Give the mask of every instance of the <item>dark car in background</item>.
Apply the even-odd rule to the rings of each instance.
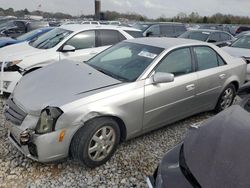
[[[13,38],[17,37],[32,30],[44,27],[48,27],[50,25],[46,22],[37,21],[25,20],[12,20],[4,23],[0,24],[0,36],[12,37]]]
[[[230,34],[226,32],[217,30],[200,29],[198,30],[190,30],[186,32],[179,36],[179,38],[183,38],[190,39],[198,40],[210,43],[213,43],[218,46],[221,47],[229,45],[235,38]]]
[[[250,184],[249,176],[250,170],[250,151],[249,147],[250,139],[250,128],[249,124],[250,118],[250,98],[247,98],[242,101],[240,105],[235,105],[208,120],[200,127],[194,127],[190,129],[183,141],[165,155],[161,161],[153,176],[149,177],[147,180],[149,187],[162,188],[222,188],[226,187],[249,188]]]
[[[148,22],[144,22],[146,23],[138,23],[133,26],[138,29],[139,29],[143,32],[143,36],[148,37],[177,37],[186,31],[188,31],[187,30],[184,24],[180,23],[170,22],[154,23]]]
[[[2,48],[2,47],[10,45],[15,44],[22,42],[34,40],[35,39],[41,35],[55,28],[51,27],[44,27],[46,28],[42,28],[34,30],[33,30],[20,36],[15,38],[7,37],[0,37],[0,48]]]
[[[239,26],[236,30],[235,34],[237,35],[238,34],[245,31],[250,31],[250,26]]]

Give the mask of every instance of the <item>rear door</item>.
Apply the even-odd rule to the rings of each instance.
[[[196,46],[198,47],[193,47],[193,50],[196,61],[196,69],[198,76],[197,99],[197,104],[203,110],[210,110],[212,106],[213,108],[217,102],[217,100],[219,96],[225,81],[229,75],[228,75],[226,70],[225,69],[226,64],[224,60],[211,48],[207,46]]]
[[[165,125],[170,122],[178,120],[188,116],[191,114],[195,113],[195,107],[193,104],[195,100],[197,81],[197,73],[194,72],[193,59],[191,53],[190,48],[181,48],[173,51],[166,55],[155,69],[155,73],[158,72],[173,73],[175,76],[174,81],[169,83],[161,83],[155,84],[149,81],[153,78],[148,78],[145,85],[144,118],[144,130],[154,129],[161,126]]]

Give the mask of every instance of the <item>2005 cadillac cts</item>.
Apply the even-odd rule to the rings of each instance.
[[[241,59],[232,57],[217,47],[206,43],[184,39],[158,38],[140,38],[122,42],[108,49],[85,63],[70,62],[66,61],[54,64],[33,72],[23,77],[8,100],[5,110],[6,119],[10,121],[9,132],[9,138],[15,146],[27,156],[41,162],[47,162],[64,158],[70,155],[75,159],[90,167],[96,167],[106,162],[113,154],[119,143],[126,140],[200,112],[214,109],[220,111],[228,107],[232,104],[237,90],[246,79],[246,63]]]

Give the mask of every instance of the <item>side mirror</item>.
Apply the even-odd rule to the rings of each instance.
[[[76,50],[75,47],[74,47],[70,45],[67,45],[63,46],[63,47],[61,51],[62,52],[74,52]]]
[[[218,41],[213,40],[209,40],[206,42],[210,43],[214,43]]]
[[[153,77],[153,83],[166,83],[173,82],[174,80],[174,75],[170,73],[169,73],[158,72],[154,74]]]

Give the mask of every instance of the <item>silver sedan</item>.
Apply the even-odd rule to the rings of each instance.
[[[200,112],[211,110],[220,111],[230,106],[234,99],[237,89],[242,85],[246,78],[246,64],[241,58],[233,58],[217,47],[203,42],[184,39],[164,38],[140,38],[122,42],[106,50],[85,63],[62,61],[33,72],[23,77],[10,97],[5,108],[5,116],[11,123],[9,127],[9,138],[15,146],[27,156],[41,162],[48,162],[64,158],[70,155],[75,159],[90,167],[96,167],[109,160],[120,142],[124,141]]]

